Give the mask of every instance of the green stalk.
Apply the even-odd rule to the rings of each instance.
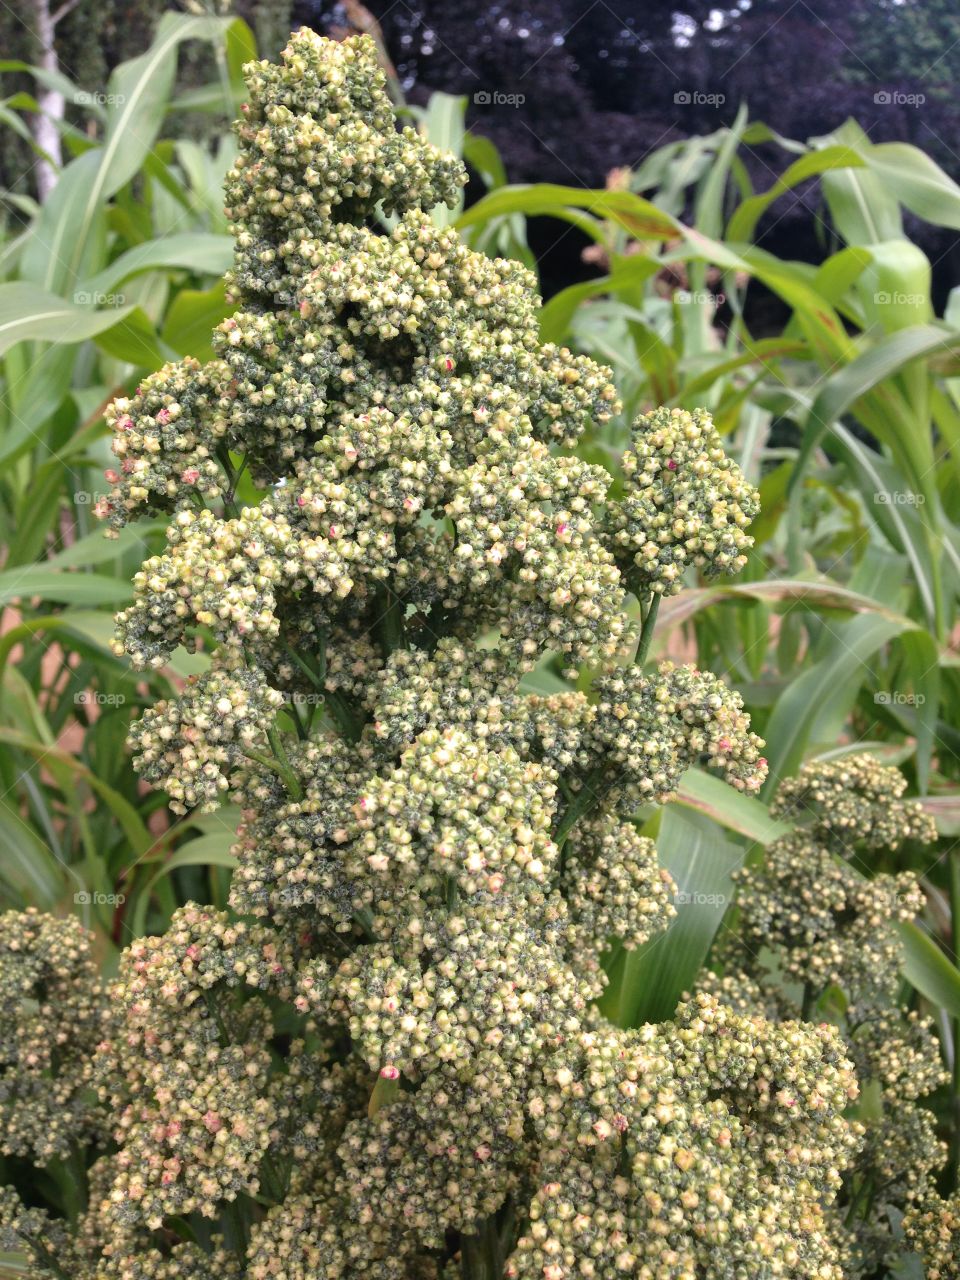
[[[634,660],[635,665],[642,665],[646,660],[651,644],[662,597],[658,594],[654,594],[643,610],[641,629],[637,649]]]
[[[341,736],[353,743],[358,742],[362,729],[362,724],[345,699],[338,692],[325,690],[322,676],[313,670],[307,662],[288,644],[284,642],[284,650],[290,658],[304,673],[313,686],[323,694],[323,703]],[[321,652],[321,665],[325,667],[325,654]]]
[[[404,624],[405,607],[401,599],[388,585],[377,598],[385,604],[378,625],[382,647],[386,657],[396,649],[406,648],[406,642]]]
[[[461,1272],[463,1280],[502,1280],[502,1265],[500,1261],[500,1245],[494,1219],[488,1218],[482,1225],[477,1235],[461,1235]]]
[[[303,798],[303,791],[284,750],[281,735],[274,724],[267,731],[267,737],[279,767],[278,771],[293,798],[298,800]]]
[[[606,765],[600,765],[589,774],[578,791],[574,794],[568,806],[561,816],[553,836],[554,842],[561,848],[576,823],[594,809],[602,800],[608,776],[608,771]]]

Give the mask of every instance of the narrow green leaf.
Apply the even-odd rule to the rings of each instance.
[[[697,768],[691,768],[684,775],[679,785],[675,803],[693,810],[734,832],[762,845],[767,845],[791,831],[790,825],[771,819],[767,806],[760,800],[743,794],[722,780]]]
[[[611,974],[611,983],[600,1002],[601,1010],[620,1026],[629,1027],[671,1019],[683,992],[691,990],[734,893],[731,873],[742,865],[744,849],[726,839],[714,822],[670,803],[664,808],[657,844],[660,863],[672,876],[677,886],[677,915],[665,932],[634,951],[620,953],[620,961]]]
[[[836,145],[807,153],[792,163],[768,190],[744,201],[735,211],[727,226],[726,239],[734,242],[752,240],[760,217],[775,200],[801,183],[831,170],[863,167],[865,162],[861,155],[851,147]]]
[[[74,305],[27,282],[20,281],[0,285],[0,355],[23,340],[40,340],[64,344],[74,344],[104,333],[123,321],[134,308],[128,307],[97,311]]]
[[[119,605],[128,601],[133,593],[129,583],[105,575],[55,570],[42,565],[28,565],[0,573],[0,604],[6,604],[12,601],[34,597],[58,603],[92,605]]]
[[[819,730],[826,736],[835,737],[835,725],[849,714],[864,679],[870,675],[870,659],[888,641],[905,630],[904,624],[879,615],[862,615],[842,624],[835,630],[825,656],[805,671],[786,688],[775,704],[764,733],[770,770],[764,794],[771,793],[779,780],[795,772],[800,767],[807,749],[818,743],[818,726],[828,719],[832,728]]]
[[[86,281],[79,288],[94,297],[114,293],[128,280],[147,271],[160,270],[186,270],[196,275],[221,276],[232,264],[234,243],[232,237],[198,232],[175,235],[138,244],[121,255],[95,276]]]
[[[917,925],[907,922],[897,926],[905,952],[903,967],[903,975],[919,993],[955,1018],[960,1018],[960,970],[951,962],[933,939]]]

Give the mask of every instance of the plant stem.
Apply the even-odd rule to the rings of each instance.
[[[378,624],[382,646],[387,657],[395,650],[406,647],[404,624],[405,607],[399,596],[387,585],[378,598],[383,602],[384,608]]]
[[[241,1257],[246,1254],[248,1243],[247,1219],[243,1207],[238,1198],[231,1201],[227,1201],[224,1208],[224,1235],[229,1248]]]
[[[303,798],[303,791],[284,750],[281,735],[275,726],[270,726],[267,731],[268,740],[278,765],[278,771],[292,797],[298,800]]]
[[[635,665],[642,665],[646,660],[652,640],[660,604],[661,598],[660,594],[654,594],[643,609],[641,629],[637,648],[634,660]]]
[[[806,1022],[810,1020],[810,1016],[815,1002],[815,995],[812,983],[808,981],[804,983],[801,1014],[801,1020]]]
[[[607,770],[606,766],[602,765],[594,769],[583,782],[581,788],[573,796],[568,806],[561,816],[553,836],[554,842],[561,848],[576,823],[599,804],[606,788]]]
[[[464,1280],[502,1280],[502,1264],[500,1260],[500,1245],[494,1218],[488,1218],[481,1226],[477,1235],[461,1235],[460,1241],[461,1251],[461,1273]]]

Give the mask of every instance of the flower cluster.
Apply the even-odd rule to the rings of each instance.
[[[640,418],[634,426],[633,448],[623,456],[625,482],[623,500],[611,509],[607,522],[610,540],[628,581],[660,595],[671,595],[682,589],[684,570],[694,564],[710,577],[741,570],[753,541],[745,530],[760,511],[756,491],[744,478],[735,462],[726,456],[710,415],[704,410],[658,409]]]
[[[932,1021],[900,1006],[903,945],[896,925],[912,919],[923,906],[923,895],[913,873],[865,875],[855,865],[861,851],[896,847],[908,840],[931,842],[937,832],[917,801],[904,800],[905,780],[899,771],[863,754],[809,766],[780,786],[770,811],[801,825],[769,846],[764,864],[741,871],[737,936],[727,938],[717,951],[725,975],[709,974],[700,987],[744,1009],[777,1016],[829,1017],[836,1023],[864,1094],[855,1116],[862,1130],[861,1147],[850,1165],[830,1228],[846,1280],[877,1274],[879,1268],[895,1266],[911,1243],[924,1255],[927,1276],[956,1275],[946,1260],[960,1257],[955,1215],[934,1196],[934,1177],[946,1154],[933,1113],[917,1102],[947,1080]]]
[[[735,1014],[706,993],[679,1007],[675,1023],[627,1034],[604,1029],[584,1033],[545,1063],[532,1089],[527,1108],[543,1141],[543,1156],[527,1227],[505,1274],[517,1280],[568,1280],[585,1274],[608,1280],[627,1274],[646,1276],[802,1274],[832,1279],[841,1275],[820,1204],[835,1192],[856,1140],[842,1113],[858,1090],[836,1031]]]
[[[106,419],[114,433],[113,448],[120,469],[106,472],[113,488],[105,506],[113,533],[143,510],[174,511],[194,506],[197,501],[217,499],[224,493],[224,471],[216,455],[226,442],[228,419],[223,406],[229,402],[231,391],[227,366],[213,362],[203,366],[190,357],[146,377],[132,398],[119,397],[107,408]]]
[[[907,1237],[922,1257],[926,1280],[957,1280],[960,1275],[960,1251],[957,1246],[960,1235],[960,1194],[946,1200],[934,1194],[916,1205],[905,1215],[903,1225]]]
[[[215,667],[200,676],[192,678],[178,698],[159,702],[131,727],[131,742],[136,751],[135,766],[146,780],[167,790],[172,810],[181,814],[196,806],[202,810],[215,809],[229,787],[229,770],[268,743],[265,728],[283,699],[281,693],[268,687],[258,671]]]
[[[903,799],[907,781],[899,771],[882,765],[873,756],[861,755],[818,764],[815,769],[804,769],[796,778],[783,780],[770,810],[773,817],[782,817],[800,826],[821,842],[849,857],[861,848],[870,851],[897,847],[909,840],[927,844],[936,839],[936,828],[933,820],[916,801]]]
[[[0,915],[0,1151],[3,1155],[29,1158],[39,1164],[68,1155],[72,1148],[83,1145],[97,1129],[97,1116],[86,1087],[86,1076],[92,1050],[100,1038],[103,1013],[89,937],[74,919],[59,920],[31,910]]]
[[[143,715],[131,735],[139,771],[183,812],[232,798],[242,811],[229,911],[182,906],[163,935],[132,943],[111,986],[92,1079],[102,1111],[86,1210],[69,1231],[4,1198],[2,1229],[31,1260],[31,1274],[97,1280],[422,1280],[740,1277],[839,1280],[839,1245],[829,1223],[858,1135],[843,1113],[857,1095],[850,1055],[870,1053],[868,1034],[852,1050],[832,1028],[806,1026],[770,1001],[759,1011],[725,979],[683,1003],[673,1020],[627,1032],[604,1021],[594,1003],[608,980],[601,960],[615,938],[629,951],[655,940],[673,918],[673,884],[633,822],[636,804],[667,800],[691,764],[713,769],[744,793],[757,791],[767,767],[737,694],[690,666],[624,664],[629,594],[649,623],[657,596],[678,589],[682,574],[733,572],[742,565],[757,496],[723,452],[706,412],[659,411],[638,421],[621,500],[606,471],[562,451],[618,409],[609,371],[540,341],[533,277],[521,266],[472,251],[428,216],[431,205],[457,197],[463,167],[395,123],[371,40],[331,44],[301,29],[276,67],[255,63],[226,198],[238,249],[229,285],[238,310],[215,333],[216,362],[167,366],[114,409],[120,474],[108,511],[114,528],[144,511],[170,515],[166,547],[136,575],[134,603],[118,617],[117,650],[139,667],[164,665],[179,645],[210,660],[205,672]],[[877,1066],[888,1087],[924,1056],[927,1030],[919,1021],[904,1027],[905,1055]],[[596,667],[576,692],[555,680],[588,660]]]

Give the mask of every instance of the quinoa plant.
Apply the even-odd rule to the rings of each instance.
[[[142,514],[168,514],[167,548],[137,573],[134,603],[118,617],[117,651],[139,668],[164,666],[178,645],[209,657],[206,671],[144,714],[132,733],[138,769],[182,813],[235,797],[243,810],[229,913],[189,903],[162,936],[135,940],[100,1000],[70,924],[8,918],[0,943],[7,1002],[0,1007],[0,1104],[29,1109],[12,1140],[41,1164],[52,1146],[79,1165],[86,1201],[57,1219],[8,1191],[0,1204],[0,1245],[26,1254],[30,1275],[78,1280],[547,1280],[841,1279],[833,1206],[859,1141],[846,1111],[858,1094],[848,1044],[837,1027],[776,1016],[706,989],[683,1001],[671,1022],[623,1031],[596,1011],[610,938],[636,948],[664,930],[673,914],[671,881],[630,819],[640,804],[667,800],[690,763],[708,765],[744,793],[757,790],[767,768],[736,693],[697,668],[645,663],[659,599],[680,590],[685,573],[726,574],[743,566],[757,496],[725,453],[707,412],[660,409],[638,419],[615,501],[609,474],[570,453],[582,429],[617,410],[609,370],[538,340],[535,281],[521,265],[476,254],[429,218],[430,207],[456,199],[464,171],[409,129],[398,131],[369,39],[330,43],[301,30],[278,65],[252,64],[238,159],[226,182],[237,257],[228,283],[239,309],[215,333],[216,360],[168,365],[111,409],[118,465],[102,512],[115,528]],[[531,693],[528,674],[545,662],[593,680],[588,692]],[[64,1051],[38,1062],[32,1005],[58,995],[43,1021]],[[237,486],[253,484],[258,499],[239,506]]]

